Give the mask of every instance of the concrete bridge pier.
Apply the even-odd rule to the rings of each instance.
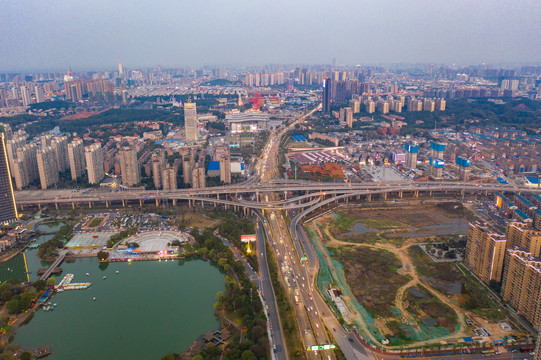
[[[75,204],[76,203],[72,202],[72,209],[75,209]]]
[[[42,204],[38,203],[38,209],[42,210],[41,209],[41,205]]]
[[[88,204],[90,209],[92,208],[92,203],[90,200]]]
[[[484,192],[485,196],[488,196],[488,190],[485,190]]]
[[[204,208],[204,202],[205,201],[201,200],[201,207]]]
[[[432,196],[432,190],[429,191],[429,196]]]
[[[21,204],[20,206],[20,210],[23,211],[24,211],[24,205]],[[56,202],[55,203],[56,205]]]
[[[189,208],[193,207],[192,206],[192,204],[191,199],[188,199]]]
[[[399,191],[398,194],[399,198],[401,198],[402,200],[403,196],[403,191]]]
[[[372,195],[371,194],[367,194],[367,201],[370,202],[372,201]]]
[[[284,199],[287,200],[287,191],[284,191]]]
[[[388,194],[389,193],[385,192],[383,194],[383,199],[386,200],[387,200]]]
[[[160,202],[159,198],[157,198],[155,199],[156,207],[159,207],[160,203]]]
[[[420,191],[416,190],[414,192],[414,197],[419,197],[419,192]]]
[[[56,203],[55,201],[55,207],[57,211],[59,208],[57,201]]]
[[[106,204],[106,208],[109,208],[109,201],[106,201],[105,204]]]
[[[126,200],[124,199],[122,199],[122,206],[125,207],[126,207]]]
[[[177,205],[177,199],[172,199],[172,203],[174,207],[175,206]]]

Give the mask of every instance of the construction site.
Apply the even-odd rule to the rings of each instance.
[[[435,261],[425,250],[432,244],[448,244],[451,249],[459,249],[465,245],[469,213],[459,202],[440,203],[431,205],[409,204],[372,204],[368,207],[339,208],[306,224],[305,228],[319,257],[320,265],[318,287],[349,326],[356,326],[371,342],[393,349],[439,345],[459,346],[472,339],[477,342],[491,343],[496,340],[512,338],[520,339],[525,331],[508,315],[507,311],[490,297],[488,292],[457,260],[449,259]],[[338,291],[341,295],[338,302],[335,295]]]

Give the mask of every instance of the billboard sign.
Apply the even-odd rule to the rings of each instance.
[[[254,234],[252,235],[241,235],[241,242],[247,243],[248,242],[255,242],[256,240],[256,235]]]

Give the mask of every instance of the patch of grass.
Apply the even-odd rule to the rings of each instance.
[[[346,279],[353,293],[361,305],[374,317],[390,317],[394,316],[391,310],[397,290],[409,281],[407,277],[399,275],[396,270],[401,267],[401,262],[390,252],[383,250],[374,250],[366,248],[354,248],[330,248],[332,256],[336,258],[343,264],[345,271]]]
[[[100,225],[102,223],[103,219],[104,218],[98,217],[94,217],[96,218],[93,218],[89,225],[89,227],[96,227]]]

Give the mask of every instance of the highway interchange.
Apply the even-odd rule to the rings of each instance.
[[[238,250],[224,238],[224,243],[232,248],[237,259],[242,261],[249,275],[257,284],[269,321],[268,325],[273,359],[286,359],[293,358],[288,353],[268,267],[265,246],[267,240],[277,261],[282,285],[285,289],[294,308],[298,328],[305,349],[310,346],[337,343],[347,359],[384,359],[398,358],[397,355],[381,355],[354,334],[346,332],[317,289],[318,258],[304,231],[302,223],[304,217],[315,210],[338,201],[356,197],[370,199],[377,194],[382,199],[391,194],[395,196],[419,196],[419,192],[451,192],[458,195],[468,192],[541,192],[539,188],[526,188],[497,184],[443,183],[434,182],[420,183],[365,183],[331,184],[284,180],[279,178],[277,156],[282,136],[318,108],[316,107],[281,130],[272,134],[254,169],[254,176],[241,184],[201,189],[182,189],[171,191],[149,191],[135,190],[114,192],[100,189],[72,190],[37,190],[17,191],[15,195],[18,207],[47,205],[64,206],[103,203],[108,206],[120,203],[125,207],[130,202],[156,202],[186,200],[191,204],[220,204],[226,207],[251,209],[257,220],[257,252],[260,268],[258,274],[247,264]],[[336,358],[332,350],[306,351],[306,358],[331,360]],[[531,358],[521,354],[503,354],[492,357],[496,359]],[[478,359],[482,355],[456,355],[461,358]],[[305,193],[288,199],[286,194],[297,191]]]

